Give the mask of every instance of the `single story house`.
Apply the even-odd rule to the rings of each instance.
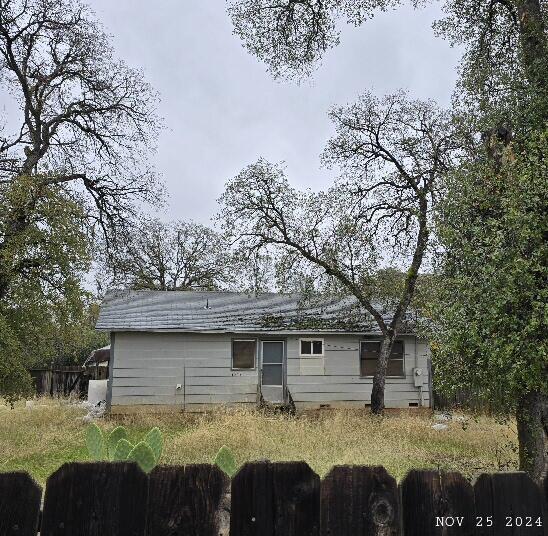
[[[110,332],[110,360],[107,402],[112,411],[127,411],[130,406],[176,406],[185,410],[202,409],[210,405],[232,403],[255,404],[262,402],[275,404],[294,403],[297,409],[345,406],[365,407],[370,404],[373,375],[376,368],[381,337],[376,323],[362,312],[353,298],[321,300],[292,294],[251,294],[226,292],[125,290],[110,292],[104,297],[96,328]],[[402,328],[389,361],[385,395],[386,407],[413,407],[430,406],[431,397],[428,344],[415,335],[409,317]]]

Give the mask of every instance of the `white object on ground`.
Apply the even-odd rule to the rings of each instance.
[[[89,380],[88,391],[88,400],[87,400],[90,405],[95,407],[99,402],[106,400],[107,386],[108,380]]]
[[[99,402],[96,406],[90,408],[88,412],[82,419],[84,422],[89,423],[95,419],[103,417],[106,410],[106,403],[104,400]]]
[[[87,415],[83,417],[83,422],[90,422],[95,419],[102,417],[106,410],[106,399],[108,380],[104,380],[90,380],[88,386],[88,398],[87,402],[82,403],[82,407],[89,410],[88,411]]]
[[[451,420],[451,416],[452,415],[443,413],[444,414],[436,414],[434,415],[434,419],[437,421],[447,421]]]
[[[448,429],[448,427],[446,424],[438,423],[433,425],[430,427],[437,431],[440,431]]]

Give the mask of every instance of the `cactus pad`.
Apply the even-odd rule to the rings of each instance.
[[[144,441],[149,445],[154,455],[156,465],[159,460],[162,453],[163,447],[163,439],[162,434],[158,427],[154,427],[149,431],[145,437]]]
[[[117,445],[121,439],[128,439],[128,435],[126,429],[122,426],[118,426],[112,430],[108,437],[108,456],[112,461]]]
[[[237,467],[235,459],[232,453],[228,447],[222,446],[218,452],[214,460],[215,464],[230,477],[233,477],[237,471]]]
[[[93,459],[99,461],[104,459],[105,449],[105,443],[103,434],[100,428],[95,423],[91,423],[87,429],[86,438],[86,444],[89,456]]]
[[[132,449],[127,458],[128,461],[136,461],[142,470],[146,473],[150,472],[156,464],[154,454],[152,450],[148,444],[143,441],[141,441]]]
[[[123,438],[118,441],[118,442],[114,451],[111,457],[112,461],[125,461],[128,457],[134,446],[127,439]]]

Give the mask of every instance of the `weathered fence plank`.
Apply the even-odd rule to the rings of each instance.
[[[434,471],[411,471],[398,488],[394,479],[381,467],[341,466],[333,468],[321,484],[318,476],[303,462],[268,463],[267,461],[245,464],[231,482],[217,467],[211,465],[161,466],[146,475],[133,463],[66,463],[47,480],[40,536],[227,536],[230,528],[230,536],[413,536],[548,536],[544,484],[538,486],[524,473],[502,473],[480,476],[473,488],[460,474]],[[0,473],[0,536],[36,536],[41,494],[39,486],[25,473]]]
[[[148,493],[148,477],[134,463],[119,463],[100,462],[96,463],[67,463],[48,478],[45,495],[41,532],[41,536],[144,536]]]
[[[477,480],[474,487],[476,499],[477,536],[503,536],[507,535],[518,536],[524,535],[531,536],[543,536],[548,534],[548,519],[543,519],[543,497],[540,487],[535,484],[526,473],[499,473],[497,474],[482,474]]]
[[[321,536],[398,536],[400,532],[399,492],[395,479],[389,475],[383,467],[345,466],[337,466],[332,469],[321,483]]]
[[[8,473],[0,474],[0,536],[35,536],[37,532],[37,527],[40,513],[41,489],[38,485],[27,473],[19,472]]]
[[[147,536],[223,536],[228,535],[230,510],[230,483],[225,474],[216,466],[201,464],[202,465],[174,466],[159,466],[150,473],[147,531]]]
[[[231,493],[232,504],[231,509],[230,534],[240,536],[319,536],[320,501],[320,479],[305,462],[289,462],[272,464],[266,462],[246,463],[232,480]]]
[[[471,485],[458,473],[447,473],[435,471],[423,471],[411,470],[401,484],[403,520],[403,531],[406,536],[471,536],[475,534],[475,522],[474,491]]]

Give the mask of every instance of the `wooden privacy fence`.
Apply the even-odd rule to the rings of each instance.
[[[270,463],[258,462],[245,464],[231,481],[214,465],[159,466],[147,476],[133,463],[66,463],[48,479],[41,513],[41,489],[27,474],[19,472],[0,474],[0,536],[35,536],[40,529],[40,536],[234,536],[409,536],[452,535],[479,536],[524,535],[547,536],[544,491],[523,473],[482,474],[473,486],[457,473],[412,470],[399,486],[383,467],[337,466],[321,481],[305,462]]]
[[[33,380],[37,395],[48,395],[52,397],[66,397],[70,395],[80,396],[87,393],[88,381],[91,379],[108,379],[108,367],[90,367],[85,369],[81,366],[56,366],[49,368],[30,369],[29,372]]]

